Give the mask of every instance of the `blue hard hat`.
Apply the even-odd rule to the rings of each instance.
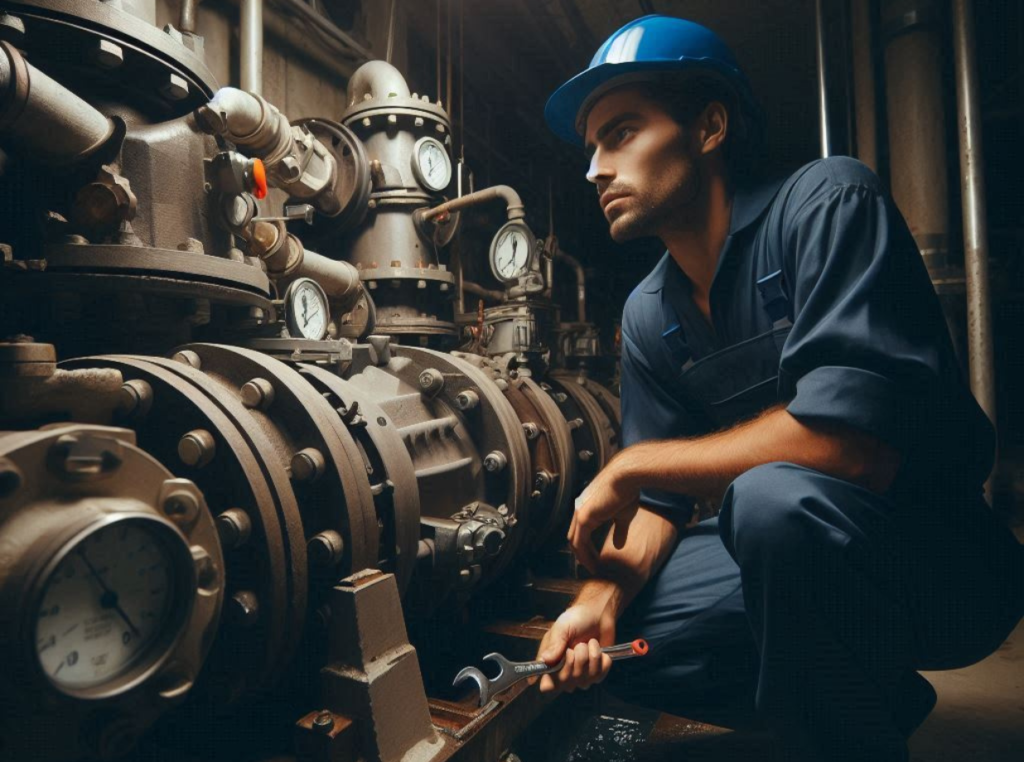
[[[648,15],[630,22],[611,35],[596,52],[587,69],[569,80],[550,96],[545,108],[545,118],[552,131],[562,139],[577,145],[583,145],[582,133],[588,108],[600,95],[615,87],[634,81],[650,81],[668,75],[693,71],[712,74],[732,88],[747,120],[747,130],[758,131],[763,120],[762,113],[748,82],[729,47],[714,33],[702,25],[683,19],[660,15]]]

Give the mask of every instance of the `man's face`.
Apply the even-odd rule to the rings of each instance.
[[[701,192],[700,171],[696,164],[696,153],[690,145],[689,134],[657,103],[646,96],[640,87],[625,86],[611,91],[599,99],[587,116],[585,135],[586,148],[591,160],[587,178],[596,185],[604,215],[609,222],[611,237],[618,243],[638,237],[656,235],[665,223],[679,217]]]

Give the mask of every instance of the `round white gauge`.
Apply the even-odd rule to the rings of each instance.
[[[508,223],[499,230],[491,245],[490,262],[495,277],[504,283],[512,282],[527,272],[533,252],[534,238],[531,230],[522,222],[514,221]]]
[[[326,294],[318,283],[308,278],[300,278],[292,283],[288,288],[284,297],[286,322],[289,333],[292,338],[303,338],[313,340],[321,340],[326,335],[329,321],[329,309]]]
[[[154,521],[125,519],[105,526],[72,543],[46,581],[38,608],[34,613],[35,649],[42,669],[55,686],[66,691],[94,688],[114,680],[136,666],[153,664],[165,654],[182,622],[180,601],[188,592],[179,588],[181,576],[174,565],[182,560],[170,543],[179,542],[170,529]]]
[[[448,187],[452,177],[452,165],[444,145],[436,139],[431,137],[424,137],[417,141],[414,147],[412,164],[414,173],[419,182],[430,190],[438,192]]]

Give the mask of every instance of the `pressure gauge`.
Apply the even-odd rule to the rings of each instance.
[[[294,281],[287,289],[284,300],[286,323],[291,338],[303,338],[313,340],[322,340],[326,334],[329,321],[329,308],[326,294],[317,282],[308,278],[301,278]]]
[[[107,522],[73,539],[58,553],[45,581],[33,615],[35,651],[44,674],[56,688],[65,692],[109,691],[118,685],[128,688],[133,677],[150,671],[171,651],[182,629],[195,591],[190,551],[184,538],[169,524],[154,518],[134,516]]]
[[[504,283],[512,282],[527,272],[534,252],[535,240],[531,230],[523,221],[510,221],[500,229],[492,242],[490,250],[490,262],[493,273],[498,280]]]
[[[430,190],[438,192],[448,187],[452,177],[452,166],[447,152],[443,144],[435,138],[429,137],[424,137],[417,141],[414,147],[412,163],[414,174],[419,182]]]

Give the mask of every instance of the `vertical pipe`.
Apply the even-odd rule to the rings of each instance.
[[[940,6],[936,0],[884,0],[882,22],[886,39],[885,60],[889,147],[890,181],[893,198],[907,222],[929,270],[935,275],[948,266],[949,226],[948,173],[945,93],[942,75],[942,63],[946,47],[942,39]]]
[[[386,59],[386,63],[392,63],[394,42],[396,21],[396,0],[391,0],[387,38]]]
[[[446,92],[447,96],[445,109],[448,113],[450,118],[452,116],[453,80],[453,25],[452,0],[448,0],[447,13],[447,81]]]
[[[821,149],[822,157],[828,157],[832,154],[830,117],[829,112],[825,44],[824,0],[815,0],[815,23],[818,90],[819,118]]]
[[[854,88],[856,151],[858,159],[871,168],[874,172],[878,173],[877,128],[877,106],[875,86],[876,71],[875,73],[871,4],[871,0],[851,0],[851,40]]]
[[[436,71],[437,93],[437,104],[442,105],[442,45],[441,26],[442,4],[445,0],[436,0],[437,4],[436,33]]]
[[[975,49],[974,17],[971,0],[953,0],[953,38],[959,135],[965,266],[967,300],[970,383],[972,391],[981,406],[992,422],[996,423],[996,408],[989,277],[989,254],[978,77]]]
[[[459,72],[460,81],[459,84],[460,89],[459,100],[459,130],[460,162],[465,162],[465,146],[464,133],[465,113],[464,84],[465,78],[464,74],[465,70],[464,24],[465,10],[465,0],[459,0],[459,47],[460,45],[459,58],[460,63]]]
[[[240,7],[240,42],[241,54],[240,71],[241,89],[258,95],[262,94],[263,17],[263,0],[242,0]]]
[[[197,6],[201,0],[181,0],[179,20],[179,30],[184,33],[194,34],[196,30],[196,24]]]

